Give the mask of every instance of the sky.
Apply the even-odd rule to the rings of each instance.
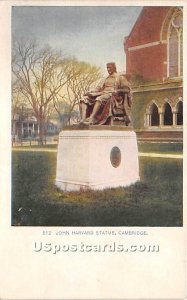
[[[75,57],[79,60],[87,62],[101,67],[104,73],[106,70],[106,63],[112,61],[116,62],[118,72],[125,71],[125,56],[123,44],[124,37],[129,35],[143,7],[133,6],[129,7],[125,6],[60,6],[56,7],[38,6],[17,6],[12,8],[12,41],[17,40],[38,40],[41,46],[47,44],[56,49],[61,49],[63,53],[68,56]]]

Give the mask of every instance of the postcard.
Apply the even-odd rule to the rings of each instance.
[[[185,202],[186,144],[186,100],[185,74],[186,64],[184,56],[186,45],[186,19],[187,7],[185,1],[110,1],[33,1],[6,0],[0,3],[1,46],[0,53],[0,99],[1,103],[0,118],[0,210],[1,214],[0,221],[0,299],[186,299],[186,206]]]

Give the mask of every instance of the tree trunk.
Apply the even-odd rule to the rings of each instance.
[[[43,145],[44,140],[45,128],[45,117],[43,115],[42,108],[40,108],[40,112],[38,117],[37,119],[39,127],[39,139],[38,143],[39,145]]]
[[[39,130],[39,136],[38,143],[39,145],[43,145],[43,135],[44,137],[43,130],[43,125],[41,120],[38,120]]]

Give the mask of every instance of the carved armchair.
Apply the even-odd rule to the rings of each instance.
[[[124,89],[120,89],[113,93],[111,100],[111,125],[124,125],[128,126],[130,124],[131,120],[130,113],[131,115],[131,98],[130,89],[128,88],[122,88]]]

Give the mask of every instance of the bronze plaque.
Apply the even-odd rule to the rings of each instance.
[[[115,147],[112,148],[110,155],[110,159],[112,166],[116,168],[120,165],[121,161],[121,152],[119,148],[115,146]]]

